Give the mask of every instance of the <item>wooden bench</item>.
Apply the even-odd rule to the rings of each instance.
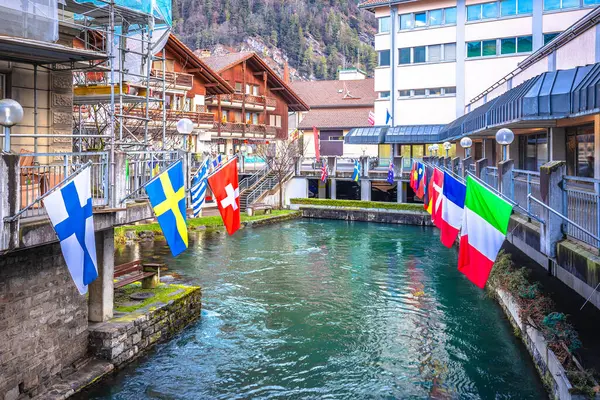
[[[253,215],[258,211],[264,211],[264,214],[271,214],[273,207],[270,205],[265,204],[261,203],[257,203],[247,206],[247,212],[248,216],[252,216]]]
[[[119,288],[137,281],[141,281],[144,289],[156,288],[160,282],[160,268],[164,266],[164,264],[142,264],[141,260],[134,260],[134,261],[116,266],[114,270],[114,278],[125,277],[113,283],[115,288]]]

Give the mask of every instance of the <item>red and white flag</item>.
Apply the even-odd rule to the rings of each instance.
[[[375,115],[373,111],[369,111],[368,121],[369,125],[375,125]]]
[[[214,173],[208,177],[208,181],[228,234],[232,235],[240,228],[241,222],[240,210],[239,191],[238,176],[237,157],[228,162]]]

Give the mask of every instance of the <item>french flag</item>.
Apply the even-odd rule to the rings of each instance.
[[[466,192],[466,185],[462,183],[447,173],[444,176],[444,180],[442,192],[442,209],[441,238],[441,242],[448,248],[452,247],[458,235],[462,225]]]

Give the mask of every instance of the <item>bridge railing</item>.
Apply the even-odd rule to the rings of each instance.
[[[589,244],[598,248],[600,244],[593,236],[600,236],[599,232],[600,224],[600,179],[571,176],[564,176],[562,185],[563,189],[563,214],[570,220],[580,226],[578,227],[571,224],[567,224],[566,234],[571,237]]]
[[[541,214],[542,208],[536,203],[528,202],[528,195],[530,194],[537,199],[541,199],[540,192],[540,173],[536,171],[513,169],[511,179],[513,190],[512,189],[513,196],[513,200],[520,205],[529,207],[528,210],[533,214],[539,217]]]
[[[41,201],[41,197],[61,183],[74,172],[89,162],[91,166],[91,186],[92,202],[94,206],[107,206],[109,201],[109,152],[51,153],[24,153],[19,154],[18,194],[20,205],[19,216],[22,218],[46,215],[46,212]]]
[[[481,179],[490,186],[498,190],[499,189],[498,178],[498,171],[497,167],[492,167],[488,166],[484,168],[483,167]]]
[[[126,180],[125,194],[128,199],[143,199],[147,198],[146,193],[141,189],[144,185],[160,172],[164,170],[169,165],[181,158],[179,151],[130,151],[126,153],[125,169],[126,168],[125,174]]]

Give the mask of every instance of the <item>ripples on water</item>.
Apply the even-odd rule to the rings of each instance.
[[[170,269],[203,288],[203,311],[201,321],[84,396],[90,398],[135,399],[226,399],[275,398],[279,399],[446,398],[544,398],[545,394],[525,350],[515,338],[499,307],[480,290],[467,282],[456,270],[457,251],[441,246],[435,230],[426,228],[331,221],[298,221],[266,228],[246,229],[230,238],[219,232],[200,232],[190,250],[175,260],[168,260]]]

